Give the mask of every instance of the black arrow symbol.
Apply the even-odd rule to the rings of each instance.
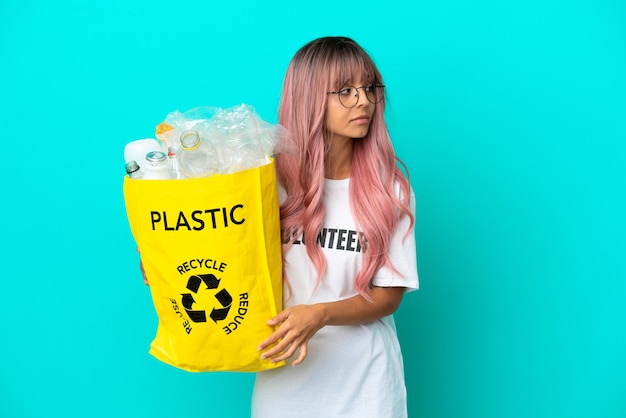
[[[211,274],[200,274],[198,275],[193,275],[189,277],[187,285],[187,289],[191,290],[192,292],[196,293],[199,289],[201,282],[204,282],[208,289],[216,289],[219,287],[220,281],[215,275]]]
[[[201,310],[199,311],[195,311],[191,309],[195,301],[192,295],[188,293],[186,294],[182,294],[182,304],[190,318],[194,322],[206,322],[206,312]]]
[[[197,323],[200,322],[206,322],[206,312],[204,311],[192,311],[188,310],[186,311],[189,316],[190,320]]]
[[[226,289],[222,289],[222,290],[218,292],[215,296],[215,297],[220,303],[223,307],[225,307],[230,306],[232,302],[232,298],[228,291]]]
[[[188,293],[184,294],[182,294],[182,304],[185,309],[191,309],[195,301],[192,295]]]
[[[228,315],[228,313],[230,309],[230,307],[225,307],[227,308],[217,309],[213,308],[209,316],[216,323],[221,320],[225,320]]]
[[[195,293],[197,293],[198,290],[202,281],[200,277],[193,275],[189,277],[187,285],[187,289]]]
[[[226,319],[228,315],[232,302],[232,297],[226,289],[223,289],[217,293],[215,297],[220,303],[224,307],[220,309],[213,308],[209,316],[215,322]]]
[[[195,293],[197,293],[199,289],[201,283],[204,282],[208,289],[216,289],[219,287],[220,281],[215,275],[211,274],[202,274],[198,275],[193,275],[189,277],[187,285],[187,289]]]
[[[219,287],[220,281],[215,275],[211,274],[202,274],[200,275],[199,275],[202,281],[206,284],[208,290],[209,289],[216,289]]]

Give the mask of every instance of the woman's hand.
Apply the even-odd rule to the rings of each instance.
[[[298,358],[292,362],[293,367],[299,364],[306,358],[308,343],[315,333],[324,326],[324,311],[323,306],[319,305],[298,305],[287,308],[266,323],[271,326],[279,326],[279,328],[269,337],[260,344],[259,349],[261,351],[267,349],[261,356],[262,359],[270,359],[271,362],[277,362],[290,358],[299,350]],[[276,343],[276,345],[268,349],[266,348]]]
[[[369,300],[360,295],[338,301],[308,305],[298,305],[287,308],[266,323],[270,325],[279,327],[274,333],[260,344],[259,351],[267,350],[260,357],[275,362],[288,359],[299,349],[299,355],[292,365],[298,365],[306,358],[308,342],[320,328],[326,325],[354,325],[368,323],[392,314],[398,308],[406,288],[399,287],[381,287],[371,286]],[[272,344],[276,345],[268,349]]]

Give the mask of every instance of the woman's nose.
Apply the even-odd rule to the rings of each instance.
[[[365,90],[361,88],[361,91],[357,90],[357,102],[356,106],[358,107],[362,107],[367,104],[370,103],[367,98],[367,96]]]

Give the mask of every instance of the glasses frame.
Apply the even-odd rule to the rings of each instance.
[[[336,91],[327,92],[326,94],[328,95],[332,94],[336,94],[338,98],[341,105],[347,108],[352,108],[356,106],[359,102],[359,90],[364,89],[370,87],[379,88],[383,89],[383,93],[377,101],[373,101],[369,98],[367,93],[365,93],[366,98],[370,103],[375,104],[379,103],[383,100],[384,96],[384,91],[385,85],[373,83],[368,85],[363,85],[359,87],[348,85],[343,86],[340,90]],[[356,90],[356,99],[355,103],[351,106],[347,106],[342,102],[340,93],[347,88],[352,88]]]

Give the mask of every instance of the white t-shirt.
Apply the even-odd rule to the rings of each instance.
[[[327,326],[319,330],[309,342],[307,358],[299,366],[291,366],[290,362],[283,367],[257,373],[252,400],[252,418],[322,417],[395,418],[406,417],[406,394],[402,356],[392,315],[370,323],[352,326]],[[324,186],[324,203],[326,211],[319,240],[327,260],[327,269],[320,284],[316,283],[317,272],[307,255],[305,245],[298,239],[286,255],[286,271],[292,290],[291,297],[284,301],[285,306],[326,302],[347,299],[357,294],[353,282],[361,264],[361,244],[350,209],[349,196],[349,180],[327,180]],[[399,222],[390,242],[389,257],[398,274],[386,267],[381,268],[373,279],[373,284],[380,287],[404,287],[411,291],[418,288],[415,239],[412,229],[405,238],[410,220],[405,216]],[[285,297],[290,294],[285,284]],[[414,202],[413,191],[410,201]]]

